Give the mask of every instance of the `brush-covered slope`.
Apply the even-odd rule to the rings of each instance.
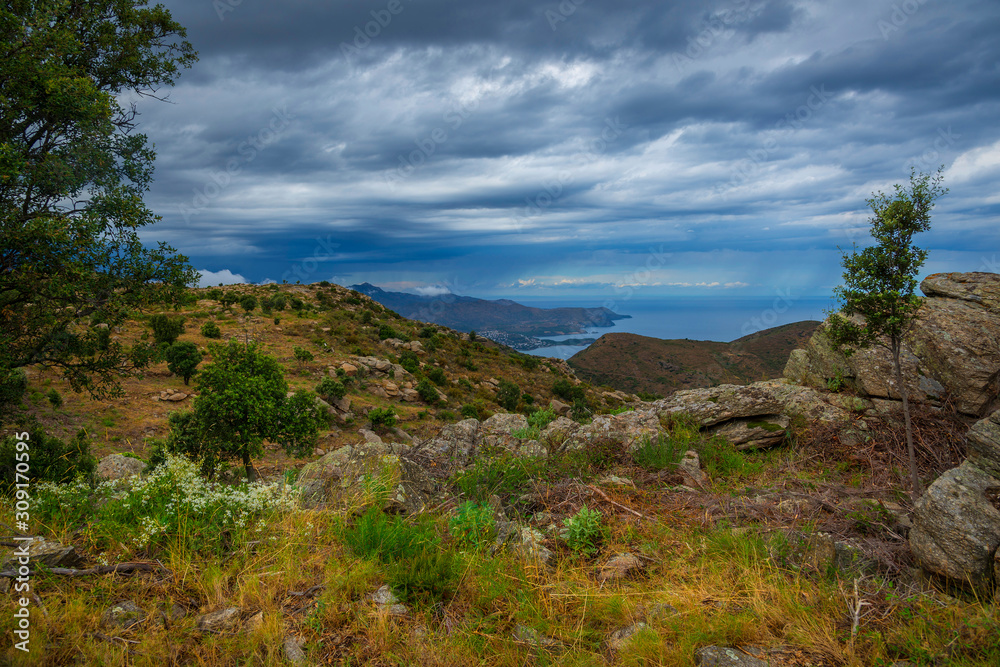
[[[758,380],[780,377],[791,351],[806,343],[820,322],[805,321],[764,330],[729,343],[681,339],[667,340],[626,333],[606,333],[592,345],[570,358],[569,363],[578,376],[594,384],[606,385],[628,392],[642,392],[665,395],[676,390],[730,383],[741,384]]]

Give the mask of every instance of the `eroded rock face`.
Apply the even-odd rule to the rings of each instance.
[[[1000,481],[971,462],[967,461],[946,472],[933,483],[916,503],[913,520],[914,524],[909,536],[911,549],[918,564],[925,570],[978,589],[989,590],[994,586],[994,560],[1000,541],[1000,512],[995,505],[997,494],[1000,490]]]
[[[982,416],[1000,408],[1000,283],[1000,275],[989,273],[951,273],[930,275],[920,286],[927,298],[907,340],[907,350],[902,357],[903,375],[908,379],[910,396],[918,400],[934,402],[949,396],[960,412],[975,416]],[[815,333],[805,349],[793,351],[785,370],[785,377],[798,383],[825,389],[829,380],[841,377],[867,396],[883,399],[900,399],[900,393],[895,383],[891,356],[886,349],[879,347],[858,351],[849,358],[834,350],[826,333],[826,322]]]

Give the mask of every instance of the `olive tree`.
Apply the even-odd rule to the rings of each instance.
[[[255,477],[252,461],[263,455],[263,444],[266,439],[281,444],[288,454],[301,457],[310,453],[314,448],[322,418],[315,396],[303,390],[288,396],[288,386],[281,367],[274,358],[261,352],[255,344],[244,345],[234,341],[228,344],[212,343],[208,348],[213,361],[201,370],[196,381],[199,392],[190,417],[174,420],[181,431],[175,434],[171,441],[183,444],[184,453],[197,455],[202,458],[204,471],[212,475],[218,461],[237,460],[243,464],[248,480],[254,481]]]
[[[834,312],[830,318],[828,333],[834,345],[849,355],[855,350],[878,345],[888,350],[892,358],[896,389],[901,399],[904,415],[910,479],[914,498],[921,494],[913,439],[907,387],[902,371],[901,359],[906,337],[914,322],[923,300],[915,294],[917,283],[916,277],[927,256],[927,251],[913,246],[912,235],[930,229],[930,213],[937,199],[948,192],[941,184],[943,177],[940,169],[936,174],[911,174],[909,187],[896,183],[893,194],[875,193],[867,202],[873,214],[869,221],[871,234],[876,243],[859,251],[856,247],[842,258],[844,285],[835,289],[835,293],[842,301],[841,310],[843,316]],[[860,321],[848,318],[860,315]]]

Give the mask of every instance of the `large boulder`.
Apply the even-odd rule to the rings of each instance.
[[[430,450],[436,454],[448,457],[459,465],[464,465],[468,463],[471,454],[475,449],[478,442],[480,430],[480,422],[476,419],[469,418],[443,427],[437,437],[433,438],[429,444]]]
[[[301,503],[307,507],[341,505],[354,507],[370,505],[378,505],[412,513],[421,511],[437,491],[437,484],[421,466],[407,458],[408,445],[365,442],[355,445],[348,445],[327,454],[302,468],[297,482],[302,490]]]
[[[927,571],[981,590],[991,590],[995,584],[994,561],[1000,541],[1000,512],[995,505],[1000,487],[999,481],[969,460],[939,476],[916,503],[912,528],[909,535],[911,550],[918,564]]]
[[[907,340],[907,349],[901,360],[910,395],[917,400],[933,402],[949,397],[960,412],[975,416],[982,416],[1000,408],[1000,305],[1000,275],[989,273],[932,274],[921,283],[921,289],[927,297]],[[900,393],[895,384],[892,360],[888,351],[880,346],[858,351],[850,357],[836,351],[830,343],[826,322],[818,328],[805,349],[793,351],[785,368],[785,377],[804,385],[825,388],[830,380],[842,379],[864,394],[875,398],[900,400]]]
[[[96,473],[97,478],[101,480],[115,480],[126,479],[135,476],[140,475],[147,465],[142,460],[132,457],[124,456],[120,454],[111,454],[101,459],[97,466]]]

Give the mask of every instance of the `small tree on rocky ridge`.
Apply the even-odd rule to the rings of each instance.
[[[901,357],[906,337],[914,322],[923,300],[914,294],[917,284],[916,276],[928,253],[912,245],[913,234],[929,230],[930,213],[936,199],[948,192],[941,185],[943,177],[940,169],[935,175],[911,173],[909,189],[896,183],[894,195],[878,193],[866,201],[874,213],[870,221],[871,233],[877,243],[858,252],[857,248],[842,257],[845,285],[834,290],[843,303],[841,310],[845,316],[862,316],[863,322],[859,323],[832,312],[827,333],[834,346],[849,355],[855,350],[879,345],[887,349],[892,357],[897,392],[901,397],[904,415],[912,493],[915,499],[922,493],[917,469],[907,391],[902,372]]]

